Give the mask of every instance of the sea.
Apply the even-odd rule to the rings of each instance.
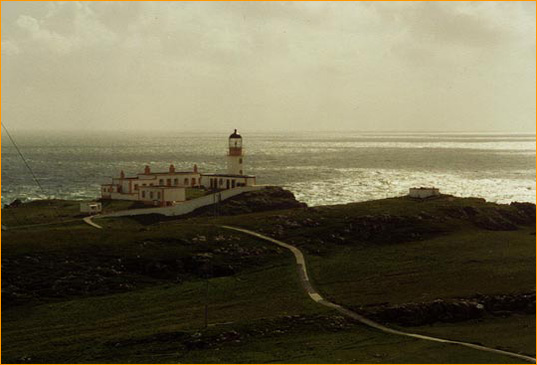
[[[536,134],[465,133],[323,132],[243,132],[245,173],[256,175],[258,184],[279,185],[293,192],[297,198],[311,206],[349,203],[405,195],[410,187],[435,186],[443,193],[464,197],[480,197],[492,202],[509,203],[515,201],[536,203]],[[191,170],[196,163],[201,172],[225,172],[227,139],[229,133],[157,132],[49,132],[14,131],[10,133],[30,168],[24,162],[4,132],[1,137],[1,193],[2,205],[17,199],[25,201],[48,198],[69,199],[92,199],[98,197],[101,183],[108,183],[123,170],[127,176],[142,172],[146,164],[154,171],[166,171],[171,163],[179,170]]]

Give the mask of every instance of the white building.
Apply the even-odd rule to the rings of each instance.
[[[105,199],[126,200],[140,201],[150,205],[169,206],[186,200],[186,188],[200,188],[213,191],[231,189],[238,187],[255,185],[257,179],[252,175],[245,175],[243,170],[244,156],[242,146],[242,137],[235,131],[229,137],[227,160],[227,173],[223,174],[213,173],[200,173],[195,164],[192,171],[176,171],[173,163],[166,172],[152,172],[149,166],[146,166],[143,173],[139,173],[133,177],[126,177],[122,170],[119,178],[113,178],[111,184],[101,184],[101,197]]]
[[[80,203],[80,211],[81,213],[94,214],[100,213],[102,210],[102,204],[99,202],[95,202],[91,201],[93,202],[84,202]]]
[[[410,188],[409,191],[409,197],[422,199],[427,198],[433,196],[439,196],[440,194],[439,190],[438,188],[430,187],[421,187],[417,188]]]

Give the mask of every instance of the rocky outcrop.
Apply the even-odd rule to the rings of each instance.
[[[223,201],[215,206],[211,205],[196,210],[192,215],[200,215],[205,216],[217,214],[218,215],[232,215],[243,214],[275,210],[279,210],[297,208],[306,208],[307,204],[297,201],[293,193],[288,190],[275,186],[271,186],[260,190],[248,192],[241,194]]]
[[[15,208],[23,204],[21,200],[19,199],[14,199],[10,204],[6,204],[3,208]]]
[[[417,326],[435,323],[436,322],[457,322],[479,318],[485,315],[505,316],[513,314],[535,314],[535,293],[523,293],[521,294],[511,294],[490,296],[480,295],[472,298],[452,299],[438,299],[432,302],[414,303],[410,303],[393,306],[384,305],[379,307],[371,308],[358,308],[359,311],[379,321],[389,323],[393,323],[404,326]]]
[[[466,220],[483,229],[497,231],[504,231],[517,230],[519,225],[527,225],[534,224],[536,215],[535,210],[535,204],[529,203],[521,203],[515,202],[508,205],[486,205],[482,207],[464,206],[456,206],[446,207],[442,209],[446,216],[453,219],[457,219]]]
[[[248,268],[264,266],[273,256],[280,254],[280,249],[269,245],[251,245],[239,235],[219,233],[215,235],[196,235],[185,238],[166,237],[133,239],[129,248],[124,250],[109,250],[84,249],[59,256],[52,252],[36,252],[2,258],[2,308],[53,300],[63,300],[71,298],[104,295],[129,291],[145,286],[166,283],[179,283],[200,278],[232,276]]]

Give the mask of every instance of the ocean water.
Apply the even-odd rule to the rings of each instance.
[[[280,185],[294,192],[298,199],[312,205],[336,204],[376,199],[406,194],[411,186],[434,186],[440,188],[441,192],[461,196],[482,197],[489,201],[507,203],[514,201],[536,202],[536,136],[531,134],[427,133],[302,132],[290,133],[251,133],[243,131],[245,151],[245,173],[257,175],[257,183]],[[166,170],[171,162],[179,169],[191,169],[196,162],[201,172],[225,171],[225,158],[228,133],[92,133],[88,134],[12,132],[14,138],[45,191],[40,190],[6,135],[2,133],[1,158],[2,166],[2,203],[6,204],[17,198],[24,200],[47,198],[82,199],[95,198],[99,193],[99,184],[108,182],[122,170],[128,175],[143,171],[144,165],[149,164],[153,171]]]

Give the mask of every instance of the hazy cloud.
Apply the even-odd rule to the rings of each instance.
[[[535,111],[535,2],[176,2],[7,2],[2,5],[2,118],[19,128],[84,128],[229,129],[231,125],[244,129],[465,130],[493,130],[534,131]]]

